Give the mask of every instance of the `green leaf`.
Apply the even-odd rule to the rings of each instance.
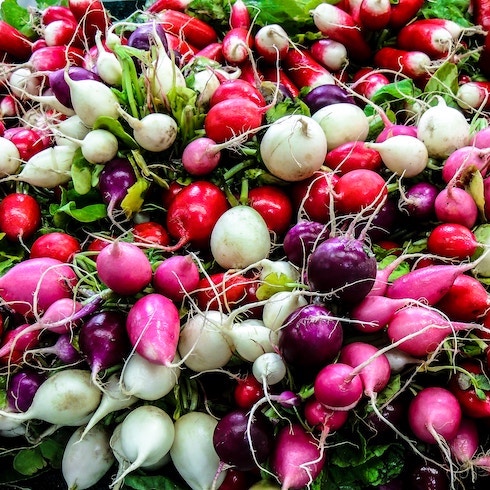
[[[18,4],[16,0],[4,0],[1,4],[0,10],[2,19],[9,24],[20,31],[21,33],[30,38],[35,37],[35,32],[32,26],[31,16],[28,10]]]
[[[40,443],[39,448],[43,457],[54,467],[59,467],[61,462],[64,450],[64,446],[57,441],[51,438],[47,438],[49,439],[45,439]]]
[[[74,201],[70,201],[64,205],[57,208],[56,213],[64,213],[80,222],[84,223],[88,223],[93,222],[106,217],[107,215],[107,208],[105,204],[93,204],[78,208]]]
[[[259,287],[256,292],[257,299],[260,301],[268,299],[274,294],[278,292],[285,291],[290,291],[294,290],[297,284],[292,281],[286,274],[274,272],[265,277],[262,283]]]
[[[35,447],[30,449],[22,449],[18,451],[14,458],[13,462],[13,466],[15,470],[23,475],[32,476],[40,470],[47,466],[47,464],[39,448]]]
[[[430,78],[424,89],[424,93],[431,97],[435,94],[442,95],[447,104],[454,107],[458,105],[454,102],[454,97],[458,90],[459,85],[458,81],[459,73],[457,66],[453,63],[446,62],[438,68],[434,74]]]
[[[77,149],[75,153],[72,165],[71,172],[72,181],[75,189],[78,194],[82,195],[87,194],[91,190],[92,186],[92,172],[94,168],[94,165],[89,163],[81,154],[81,149]]]
[[[125,130],[121,123],[117,120],[107,116],[99,116],[93,125],[93,129],[104,129],[110,132],[126,145],[129,149],[136,149],[139,147],[135,140]]]
[[[372,102],[377,105],[381,105],[385,103],[390,103],[396,101],[404,101],[407,99],[412,99],[417,97],[422,92],[414,84],[414,82],[410,79],[405,79],[397,82],[390,83],[379,89],[375,93],[371,98]],[[366,107],[367,115],[370,115],[369,111],[368,106]],[[371,109],[373,114],[374,110]]]
[[[134,475],[129,475],[125,478],[124,482],[127,487],[137,490],[185,490],[185,487],[182,486],[175,483],[166,477],[157,475],[153,476],[141,476],[132,474]]]

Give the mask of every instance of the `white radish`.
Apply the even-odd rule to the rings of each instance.
[[[75,430],[69,439],[63,453],[61,470],[64,479],[68,487],[68,490],[85,490],[97,484],[113,465],[115,459],[109,444],[109,435],[103,426],[99,424],[93,427],[88,431],[82,426]],[[86,433],[81,441],[82,432]]]
[[[133,136],[136,142],[144,149],[153,152],[160,152],[166,150],[175,142],[178,131],[178,127],[176,122],[170,115],[162,113],[151,113],[145,116],[140,120],[131,116],[125,112],[121,110],[120,113],[133,130]]]
[[[237,205],[224,212],[217,221],[211,233],[210,244],[211,253],[218,264],[225,269],[234,268],[238,269],[245,268],[268,257],[271,247],[270,234],[266,223],[262,216],[252,207],[244,205]]]
[[[417,136],[426,146],[428,151],[429,157],[442,159],[446,158],[457,149],[468,145],[470,140],[470,125],[461,111],[453,107],[449,107],[441,96],[436,96],[438,101],[437,105],[431,107],[424,111],[420,117],[417,124]]]
[[[274,351],[274,345],[277,345],[277,333],[266,327],[262,321],[257,319],[247,319],[233,324],[229,334],[235,346],[236,353],[246,361],[253,362],[260,356],[265,353]]]
[[[118,477],[113,483],[113,485],[122,480],[130,473],[141,467],[155,464],[161,461],[164,456],[168,453],[174,441],[175,430],[173,421],[169,415],[159,407],[151,405],[142,405],[132,410],[126,417],[121,424],[120,441],[123,454],[130,464]]]
[[[124,365],[121,376],[122,391],[127,395],[131,395],[139,398],[143,400],[153,401],[163,397],[169,393],[177,383],[180,376],[181,370],[175,366],[167,366],[150,362],[145,358],[136,352],[134,352]],[[180,360],[178,354],[171,363],[174,364]]]
[[[36,419],[60,426],[79,426],[86,423],[88,418],[97,408],[100,402],[102,393],[97,386],[92,383],[90,371],[81,369],[68,368],[56,372],[40,385],[34,396],[32,403],[28,410],[22,413],[15,413],[0,411],[1,415],[22,421]]]
[[[290,262],[285,260],[274,260],[264,259],[259,263],[260,271],[260,280],[264,281],[271,274],[284,275],[292,281],[300,280],[300,272],[298,268]]]
[[[103,129],[97,129],[89,132],[80,143],[81,143],[81,150],[84,157],[89,163],[96,164],[103,164],[113,159],[117,154],[119,145],[117,139],[110,131]]]
[[[380,154],[384,165],[390,170],[397,175],[409,178],[417,176],[425,170],[429,161],[429,157],[427,148],[423,142],[414,136],[406,135],[395,135],[380,143],[365,142],[365,146],[377,150]]]
[[[99,81],[90,79],[76,80],[72,80],[69,76],[68,71],[65,71],[64,76],[65,80],[69,87],[72,104],[75,112],[86,126],[92,127],[99,116],[104,116],[116,119],[119,117],[119,103],[115,94],[110,87]]]
[[[302,306],[305,306],[308,302],[305,297],[294,292],[284,291],[280,291],[271,296],[264,305],[263,309],[262,318],[264,325],[272,330],[276,331],[280,329],[284,321],[293,311]]]
[[[234,347],[231,340],[225,332],[224,325],[227,319],[227,315],[215,310],[208,310],[208,311],[191,315],[185,323],[181,331],[179,340],[178,349],[179,353],[183,360],[185,365],[190,369],[197,372],[220,368],[226,365],[232,357]]]
[[[4,415],[0,415],[0,437],[13,438],[26,435],[26,423],[22,421],[12,419]]]
[[[62,145],[73,146],[75,149],[79,147],[79,143],[75,140],[83,140],[87,134],[91,131],[91,128],[87,127],[81,120],[79,116],[75,114],[61,121],[56,125],[55,140],[56,145]]]
[[[289,115],[279,119],[269,126],[260,142],[260,154],[264,164],[271,174],[285,181],[291,182],[303,180],[313,175],[323,165],[327,150],[327,143],[328,137],[318,122],[313,118],[303,115]]]
[[[71,146],[62,145],[50,147],[40,151],[30,158],[22,169],[20,173],[7,177],[3,180],[15,180],[28,183],[35,186],[51,189],[71,181],[71,168],[75,149]]]
[[[33,96],[39,95],[41,88],[42,77],[36,76],[28,67],[19,67],[10,74],[8,85],[11,92],[14,95],[19,99],[23,100],[32,95]]]
[[[252,366],[252,372],[255,378],[262,384],[267,386],[276,384],[280,382],[285,378],[287,371],[286,366],[280,355],[275,352],[270,352],[268,353],[264,353],[255,360]]]
[[[189,83],[190,87],[195,91],[199,92],[198,101],[198,106],[208,106],[211,98],[215,91],[220,86],[220,82],[218,78],[212,70],[208,68],[194,73],[192,79]]]
[[[334,103],[321,108],[312,115],[313,120],[317,122],[322,128],[326,137],[329,151],[345,143],[353,141],[365,141],[369,132],[369,119],[361,108],[355,104],[347,103]]]
[[[214,448],[213,441],[213,434],[218,421],[209,414],[201,412],[188,412],[175,421],[175,435],[174,442],[170,450],[170,455],[173,463],[178,472],[192,490],[201,490],[215,488],[219,488],[226,475],[226,471],[222,471],[218,474],[220,466],[220,459]]]
[[[7,176],[13,174],[17,172],[21,164],[20,154],[18,148],[13,142],[8,139],[4,137],[0,137],[0,177]]]
[[[101,40],[101,33],[99,30],[95,37],[95,41],[97,49],[97,55],[95,65],[97,73],[102,80],[109,85],[114,86],[121,86],[122,82],[122,75],[123,73],[122,66],[118,59],[114,53],[105,49]]]

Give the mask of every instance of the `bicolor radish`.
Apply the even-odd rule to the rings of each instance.
[[[340,42],[328,38],[324,38],[314,41],[310,47],[310,52],[314,59],[332,72],[336,72],[348,65],[348,55],[346,47]]]
[[[287,33],[281,25],[277,24],[268,24],[258,29],[255,35],[254,41],[254,46],[257,53],[268,63],[274,63],[278,60],[281,60],[286,54],[290,47],[291,43]]]

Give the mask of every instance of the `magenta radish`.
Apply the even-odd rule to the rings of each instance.
[[[463,416],[461,419],[457,433],[449,442],[449,446],[451,454],[455,459],[457,461],[464,466],[470,465],[479,448],[479,438],[478,427],[474,419]]]
[[[46,258],[35,258],[25,260],[15,265],[0,278],[0,295],[3,301],[8,304],[11,309],[20,314],[30,317],[41,313],[57,300],[64,298],[70,298],[73,294],[72,289],[76,283],[77,279],[72,267],[56,259]],[[18,281],[17,277],[23,277],[22,283]]]
[[[327,408],[317,400],[314,395],[307,399],[304,408],[304,414],[306,422],[313,428],[317,428],[321,430],[322,434],[323,441],[330,433],[339,429],[346,423],[349,415],[349,411],[333,410]]]
[[[40,386],[46,379],[46,374],[29,368],[26,368],[16,372],[9,377],[6,393],[7,401],[9,409],[18,412],[24,412],[28,410],[31,405],[36,392]]]
[[[4,335],[0,349],[0,359],[3,364],[15,364],[22,361],[26,351],[38,346],[40,341],[39,334],[37,329],[32,329],[30,324],[25,323],[8,330]]]
[[[67,368],[56,372],[47,378],[45,382],[40,385],[34,396],[32,403],[26,412],[20,413],[1,412],[2,415],[19,420],[27,420],[38,419],[55,425],[66,426],[78,426],[84,424],[89,416],[99,405],[101,397],[101,391],[92,383],[90,374],[87,370]]]
[[[159,364],[169,366],[176,355],[176,351],[179,338],[180,324],[179,311],[173,302],[163,295],[156,293],[149,293],[138,299],[131,308],[127,316],[126,325],[129,340],[135,351],[150,361]]]
[[[314,23],[324,36],[341,43],[346,47],[350,58],[357,62],[365,61],[371,57],[371,49],[360,29],[351,15],[337,6],[326,3],[322,3],[313,9],[311,13]]]
[[[451,184],[439,192],[434,201],[434,209],[436,217],[439,221],[446,223],[457,223],[471,229],[476,223],[478,218],[478,207],[472,195],[464,189],[454,186]]]
[[[69,438],[64,450],[61,465],[61,471],[64,479],[69,489],[74,489],[83,490],[95,486],[109,470],[112,466],[114,462],[114,456],[109,445],[109,435],[106,428],[101,425],[97,425],[85,433],[83,439],[81,436],[84,430],[83,426],[76,429]]]
[[[401,194],[398,205],[402,212],[408,214],[408,216],[414,219],[426,220],[435,217],[435,202],[436,198],[439,193],[439,189],[436,185],[429,182],[421,181],[410,186]]]
[[[274,176],[289,182],[299,181],[310,177],[322,167],[327,151],[328,137],[325,133],[321,123],[317,119],[299,115],[291,115],[280,118],[268,127],[260,143],[260,154],[265,166]]]
[[[143,400],[153,401],[163,397],[169,393],[177,383],[181,372],[180,368],[167,366],[151,362],[136,352],[134,352],[124,364],[121,374],[121,389],[126,398],[136,397]],[[173,364],[177,363],[179,359],[177,355],[173,360]]]
[[[255,51],[268,63],[273,63],[284,58],[290,46],[290,40],[284,28],[278,24],[268,24],[258,29],[255,35],[254,42]]]
[[[408,411],[408,419],[410,427],[418,439],[426,443],[431,444],[441,443],[443,441],[450,442],[457,434],[461,422],[462,414],[459,404],[455,396],[445,388],[435,386],[423,388],[417,394],[410,403]]]
[[[444,181],[448,184],[454,179],[455,183],[460,186],[464,186],[464,180],[467,173],[479,170],[483,176],[486,176],[489,162],[488,157],[488,152],[471,145],[464,146],[452,152],[444,162],[441,175]]]
[[[316,399],[328,408],[334,410],[341,410],[346,411],[355,407],[363,396],[363,385],[360,375],[353,373],[354,368],[344,363],[336,362],[325,365],[317,374],[314,381],[314,390]]]
[[[267,224],[258,211],[249,206],[243,205],[238,205],[227,210],[219,217],[214,226],[210,238],[210,250],[215,261],[224,269],[238,269],[245,268],[268,257],[271,247],[271,239]]]
[[[149,259],[139,247],[131,243],[118,241],[113,242],[100,251],[97,257],[96,262],[97,271],[102,282],[116,293],[122,295],[133,295],[141,291],[151,282],[152,276],[152,269]],[[129,270],[127,264],[133,264]]]
[[[214,485],[219,486],[223,482],[226,472],[221,469],[220,459],[213,445],[213,435],[218,422],[216,418],[207,413],[194,411],[190,411],[177,419],[174,425],[175,429],[174,442],[170,450],[171,459],[179,474],[191,489],[195,490],[210,488]],[[193,464],[188,463],[191,456]]]
[[[282,489],[294,489],[298,490],[305,487],[313,481],[320,473],[325,465],[326,455],[323,447],[320,447],[318,441],[299,424],[293,423],[291,426],[287,425],[281,428],[276,436],[275,445],[273,449],[270,461],[271,468],[279,480]]]
[[[228,142],[225,142],[220,145],[211,139],[206,137],[198,137],[187,144],[182,153],[182,164],[186,171],[193,176],[203,176],[213,171],[218,166],[221,159],[221,150],[228,147]]]
[[[314,41],[310,47],[310,52],[313,58],[324,66],[329,70],[333,72],[339,71],[348,64],[348,55],[345,46],[341,43],[328,38],[325,38]]]

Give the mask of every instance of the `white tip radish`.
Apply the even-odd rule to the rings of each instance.
[[[14,174],[17,172],[21,164],[20,154],[18,148],[13,142],[8,139],[4,137],[0,137],[0,177],[2,177]]]
[[[98,129],[89,131],[80,143],[82,154],[89,163],[96,164],[103,164],[115,158],[117,154],[119,145],[117,139],[110,131],[103,129]]]
[[[308,302],[304,297],[296,293],[287,291],[283,291],[273,294],[265,304],[263,308],[262,320],[263,320],[265,326],[275,331],[279,330],[288,316],[294,311],[301,306],[305,306]]]
[[[192,490],[201,490],[219,487],[225,478],[225,470],[218,474],[220,463],[220,459],[214,448],[213,441],[213,434],[218,421],[209,414],[201,412],[189,412],[175,421],[175,433],[174,442],[170,450],[170,455],[173,463],[178,472]]]
[[[323,165],[327,150],[327,143],[328,137],[317,120],[303,115],[289,115],[281,118],[274,122],[266,131],[260,143],[260,155],[266,167],[270,173],[279,178],[288,182],[301,181],[313,175]]]
[[[92,130],[85,125],[77,115],[73,115],[61,121],[56,125],[55,140],[56,145],[62,145],[73,146],[75,149],[79,147],[79,143],[75,140],[83,140],[87,134]]]
[[[266,222],[256,210],[249,206],[240,205],[231,208],[221,215],[212,230],[210,242],[211,253],[218,264],[225,269],[238,269],[246,267],[268,257],[271,246],[270,234]]]
[[[280,355],[274,352],[269,352],[261,355],[254,360],[252,367],[252,372],[257,381],[268,386],[276,384],[280,382],[285,378],[287,371],[286,366]]]
[[[95,65],[97,73],[103,81],[109,85],[116,86],[120,86],[122,82],[122,76],[123,72],[121,64],[114,53],[106,50],[103,45],[101,39],[101,33],[99,30],[95,37],[95,41],[97,48],[97,56]]]
[[[277,333],[266,327],[261,320],[255,319],[249,319],[233,324],[229,334],[234,344],[237,354],[246,361],[253,362],[260,356],[265,353],[274,351],[274,345],[277,344]]]
[[[68,441],[63,454],[61,471],[64,479],[68,487],[68,490],[84,490],[96,485],[112,466],[114,462],[114,457],[109,444],[109,436],[105,429],[102,425],[97,425],[86,432],[83,426],[74,431]],[[80,441],[82,432],[85,432],[85,437]]]

